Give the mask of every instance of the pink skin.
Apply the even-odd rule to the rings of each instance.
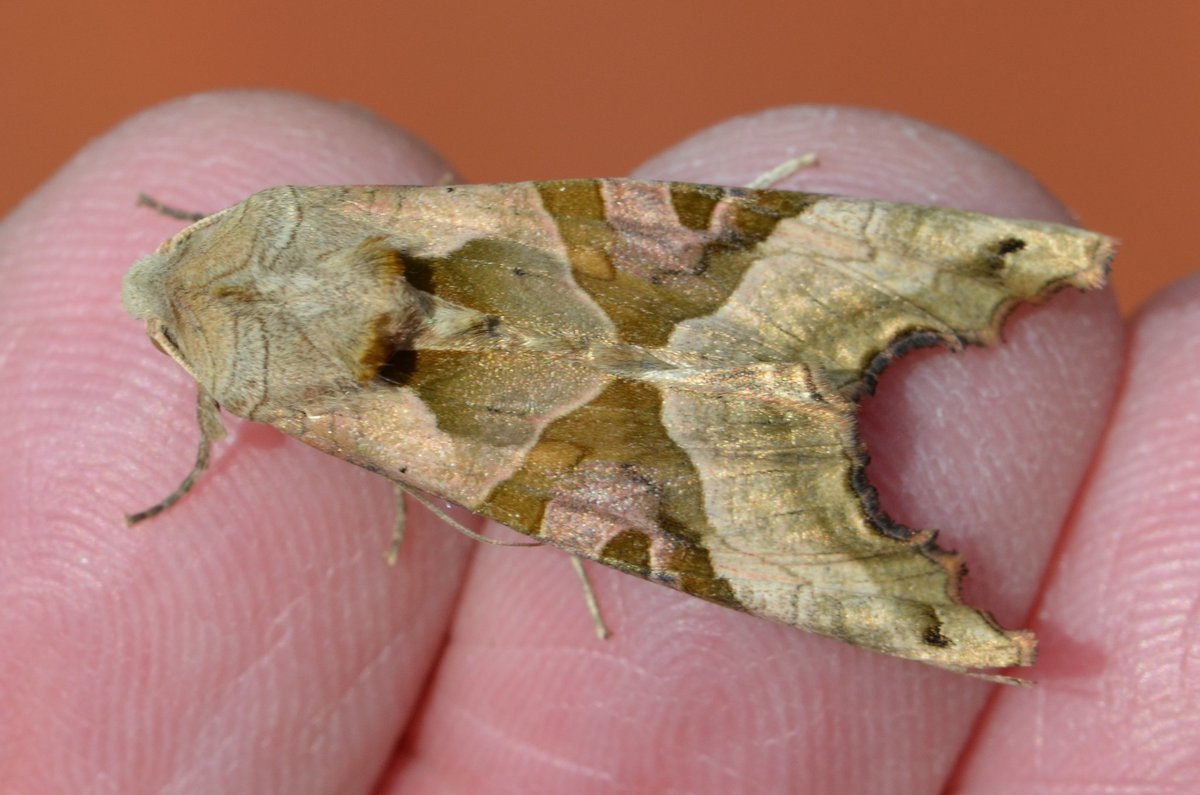
[[[216,210],[274,183],[433,183],[448,169],[429,149],[364,112],[302,96],[245,92],[201,96],[150,110],[95,142],[6,219],[0,231],[3,455],[0,459],[0,790],[18,792],[732,792],[1030,792],[1114,788],[1183,792],[1200,777],[1198,597],[1200,278],[1175,284],[1124,327],[1110,294],[1061,294],[1044,308],[1016,313],[998,350],[914,353],[888,371],[862,420],[886,510],[903,522],[937,528],[972,564],[967,594],[1011,625],[1033,626],[1043,641],[1033,689],[1004,688],[860,650],[703,603],[593,566],[590,573],[615,638],[596,641],[566,558],[552,550],[500,549],[473,544],[415,506],[399,566],[382,563],[392,516],[388,483],[261,427],[228,418],[233,441],[217,448],[214,470],[170,513],[130,530],[120,516],[159,499],[183,477],[195,451],[194,388],[185,374],[154,349],[119,304],[119,280],[129,264],[182,226],[132,204],[139,191],[188,208]],[[854,109],[786,108],[728,122],[669,150],[638,171],[638,176],[743,184],[788,156],[814,150],[822,162],[782,186],[933,203],[1064,221],[1068,216],[1025,172],[972,144],[909,119]]]

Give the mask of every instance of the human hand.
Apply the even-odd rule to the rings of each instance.
[[[415,507],[398,567],[382,564],[391,522],[387,483],[254,424],[229,419],[234,441],[217,449],[215,466],[190,496],[154,522],[127,530],[120,517],[159,499],[189,468],[196,438],[191,380],[152,348],[119,305],[121,274],[181,225],[133,205],[139,191],[178,206],[215,211],[271,184],[436,183],[447,167],[413,140],[359,111],[298,96],[246,92],[195,97],[148,112],[93,144],[0,227],[5,352],[0,405],[8,432],[0,489],[6,507],[0,558],[0,677],[0,785],[14,791],[265,791],[296,792],[409,791],[940,791],[953,776],[963,791],[1020,791],[1136,780],[1168,790],[1197,776],[1197,681],[1187,676],[1199,563],[1187,551],[1197,515],[1195,397],[1200,281],[1177,284],[1135,320],[1123,377],[1123,331],[1110,296],[1063,293],[1043,308],[1020,310],[1006,327],[1006,344],[992,351],[918,351],[891,367],[862,421],[885,510],[909,525],[934,528],[971,563],[968,597],[1012,626],[1032,624],[1043,641],[1033,689],[1004,688],[877,655],[716,607],[603,569],[589,568],[614,639],[595,640],[573,577],[560,552],[480,548]],[[897,117],[852,110],[786,109],[721,126],[646,164],[637,176],[742,184],[789,156],[815,150],[822,162],[781,187],[944,204],[1014,216],[1066,220],[1064,213],[1023,171],[952,136]],[[1119,377],[1125,390],[1110,417]]]

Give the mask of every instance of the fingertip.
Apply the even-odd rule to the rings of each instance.
[[[1200,581],[1197,529],[1200,433],[1195,397],[1200,387],[1200,275],[1176,282],[1149,301],[1131,321],[1121,389],[1102,443],[1085,483],[1037,609],[1037,631],[1043,638],[1038,693],[1005,692],[993,705],[958,773],[956,791],[1032,792],[1055,788],[1065,781],[1081,782],[1075,788],[1101,792],[1137,779],[1148,789],[1188,789],[1176,783],[1197,779],[1196,753],[1200,725],[1193,718],[1200,706],[1200,679],[1196,675],[1196,583]],[[1142,727],[1156,737],[1136,753],[1128,753],[1129,726]]]

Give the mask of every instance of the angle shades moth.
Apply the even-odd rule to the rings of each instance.
[[[223,434],[217,408],[276,427],[306,443],[418,490],[461,504],[547,544],[707,600],[899,657],[967,673],[1033,664],[1036,642],[1029,631],[1010,631],[959,597],[962,561],[936,544],[934,531],[905,528],[884,515],[864,474],[866,457],[856,431],[856,405],[888,363],[912,345],[992,344],[1009,309],[1068,286],[1086,290],[1101,286],[1114,249],[1111,239],[1075,228],[937,208],[776,190],[608,179],[427,187],[284,187],[269,189],[190,226],[132,267],[124,282],[123,301],[154,342],[197,380],[202,441],[196,465],[178,490],[139,519],[173,504],[207,465],[209,444]]]

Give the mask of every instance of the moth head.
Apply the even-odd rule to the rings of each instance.
[[[168,320],[173,314],[165,286],[169,255],[167,243],[155,254],[139,259],[127,273],[123,283],[122,298],[125,308],[133,317],[144,321],[147,334],[156,348],[174,360],[192,376],[197,377],[179,340],[179,335]]]
[[[210,396],[235,415],[253,410],[260,420],[276,409],[294,412],[299,407],[320,414],[329,400],[373,383],[398,347],[403,349],[426,323],[428,300],[405,279],[403,256],[384,236],[356,233],[331,241],[328,234],[305,245],[280,245],[277,239],[291,239],[276,228],[293,229],[276,218],[257,218],[251,234],[238,225],[255,212],[252,206],[206,218],[165,243],[157,252],[134,263],[123,282],[123,303],[130,314],[143,321],[153,344],[184,368]]]

